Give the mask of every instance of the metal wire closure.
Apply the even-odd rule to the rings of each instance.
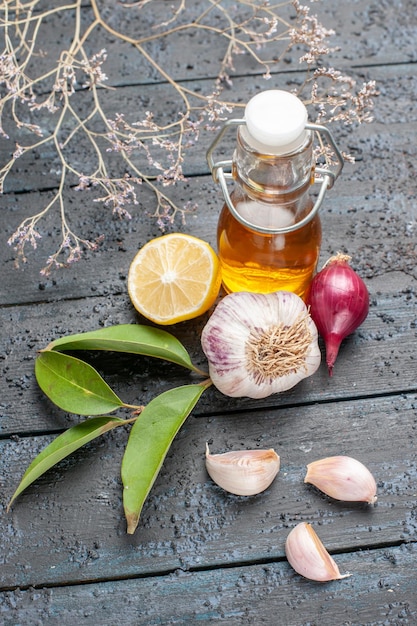
[[[290,226],[278,228],[271,228],[260,226],[247,220],[239,214],[232,202],[227,185],[227,181],[233,179],[232,168],[232,160],[225,160],[214,163],[213,153],[227,131],[231,128],[246,124],[245,119],[229,119],[224,125],[217,136],[212,143],[207,151],[207,161],[211,171],[214,181],[220,185],[227,205],[233,216],[243,225],[253,230],[268,234],[286,234],[297,230],[310,222],[317,213],[322,203],[327,190],[331,188],[342,170],[344,163],[343,157],[335,142],[331,133],[325,126],[314,124],[306,124],[305,128],[318,134],[322,134],[327,142],[333,149],[337,161],[334,170],[323,168],[315,168],[314,184],[320,183],[321,185],[317,198],[310,212],[300,221]]]

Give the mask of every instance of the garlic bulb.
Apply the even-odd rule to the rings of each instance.
[[[323,582],[340,579],[350,576],[349,572],[341,576],[338,566],[326,549],[316,533],[310,524],[302,522],[292,529],[287,538],[285,546],[285,550],[288,561],[295,571],[301,575],[311,580]]]
[[[244,496],[255,495],[267,489],[273,481],[280,469],[280,458],[273,449],[265,450],[256,450],[233,451],[222,454],[210,454],[208,443],[206,445],[206,467],[209,475],[215,483],[230,493]]]
[[[307,465],[307,471],[304,482],[312,484],[328,495],[338,500],[349,501],[366,502],[372,504],[376,502],[377,498],[377,488],[375,480],[373,476],[367,468],[360,462],[353,458],[346,456],[333,456],[316,461]]]
[[[208,360],[211,380],[216,387],[227,396],[240,397],[262,398],[291,388],[304,378],[313,374],[319,366],[321,357],[316,326],[310,317],[304,302],[294,293],[283,291],[267,294],[240,292],[232,293],[224,297],[217,306],[202,332],[201,342],[203,350]]]

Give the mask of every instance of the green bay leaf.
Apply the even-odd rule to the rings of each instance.
[[[143,505],[152,487],[174,438],[196,404],[204,390],[208,387],[210,383],[205,383],[182,386],[163,393],[152,400],[140,414],[131,431],[122,462],[123,502],[127,525],[127,532],[133,535],[138,524]]]
[[[62,351],[71,350],[101,350],[121,352],[154,357],[166,360],[200,373],[199,369],[194,366],[186,349],[173,335],[166,331],[146,325],[130,324],[122,324],[103,328],[93,331],[66,336],[51,342],[46,350]]]
[[[118,426],[126,424],[130,421],[108,416],[102,416],[89,419],[67,430],[56,438],[34,459],[25,472],[18,487],[14,493],[7,507],[7,511],[15,499],[31,484],[47,471],[59,462],[87,443],[108,431]]]
[[[104,413],[111,412],[125,404],[117,396],[93,367],[81,360],[63,353],[52,351],[43,351],[37,358],[35,364],[35,373],[38,384],[44,393],[59,407],[65,411],[83,415],[99,415]]]

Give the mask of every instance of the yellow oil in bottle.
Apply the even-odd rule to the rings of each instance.
[[[219,256],[221,261],[223,285],[226,292],[245,291],[266,293],[281,290],[291,291],[303,298],[315,272],[318,260],[321,242],[321,224],[318,214],[304,226],[292,232],[284,234],[266,234],[247,227],[236,219],[225,204],[220,215],[217,234]],[[308,196],[304,198],[301,216],[297,207],[297,217],[294,216],[294,204],[288,203],[284,206],[274,205],[270,206],[262,202],[247,202],[247,196],[233,192],[232,197],[237,211],[252,223],[256,222],[261,225],[276,228],[282,227],[299,220],[311,210],[313,202]]]
[[[244,120],[230,120],[229,126],[225,125],[206,153],[214,180],[221,185],[225,202],[219,218],[217,232],[217,246],[222,269],[223,286],[226,292],[244,291],[266,293],[282,290],[291,291],[304,299],[316,270],[321,246],[321,225],[318,212],[331,180],[335,181],[343,166],[343,157],[326,128],[308,123],[308,115],[305,105],[294,95],[278,89],[256,93],[246,105]],[[337,162],[327,176],[321,168],[316,168],[314,142],[316,135],[320,135],[321,144],[330,146]],[[228,128],[237,127],[236,140],[231,160],[214,161],[214,151]],[[321,183],[320,191],[313,201],[309,194],[314,183]],[[227,182],[233,180],[233,192],[229,193]]]

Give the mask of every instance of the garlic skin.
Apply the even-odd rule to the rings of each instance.
[[[366,502],[373,505],[377,499],[377,486],[374,478],[370,471],[359,461],[349,456],[334,456],[318,460],[307,465],[307,471],[304,482],[312,484],[326,494],[335,499],[343,501],[347,501]]]
[[[295,571],[299,574],[308,579],[320,582],[326,582],[345,578],[350,576],[349,573],[342,575],[335,561],[328,552],[312,527],[309,523],[302,522],[292,529],[286,539],[285,550],[288,561]]]
[[[221,454],[210,454],[209,447],[206,443],[206,457],[205,462],[208,473],[214,482],[228,492],[237,495],[248,496],[260,493],[269,487],[280,470],[280,458],[273,449],[265,450],[252,450],[232,451]]]
[[[267,294],[243,292],[230,293],[222,299],[212,314],[202,332],[201,339],[202,348],[208,360],[211,380],[218,390],[229,397],[240,397],[261,398],[290,389],[304,378],[313,374],[320,365],[321,355],[318,343],[318,332],[302,299],[294,293],[282,291]]]

